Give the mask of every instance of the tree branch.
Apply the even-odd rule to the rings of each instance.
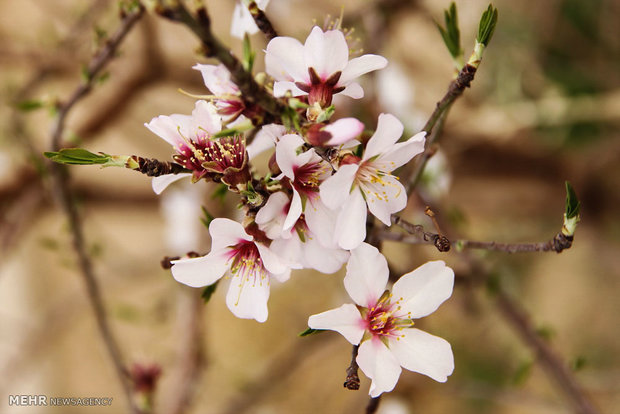
[[[360,381],[359,377],[358,372],[359,367],[356,361],[357,355],[358,355],[359,345],[354,345],[352,348],[352,354],[351,361],[349,366],[346,370],[347,376],[343,386],[350,390],[359,390],[360,386]]]
[[[86,249],[81,221],[70,188],[68,172],[61,165],[50,162],[49,167],[54,186],[54,190],[62,209],[67,217],[72,238],[72,244],[78,260],[78,265],[85,284],[89,300],[93,309],[100,334],[113,362],[119,381],[133,413],[141,412],[135,405],[132,396],[132,386],[129,374],[123,361],[122,355],[117,341],[111,332],[104,307],[99,286],[95,276],[91,259]],[[144,13],[144,8],[139,8],[123,16],[120,26],[103,47],[93,58],[89,64],[86,75],[86,80],[78,86],[67,101],[57,105],[57,118],[51,134],[51,151],[58,151],[61,147],[61,141],[67,115],[76,103],[89,93],[97,76],[115,54],[121,42]]]
[[[248,4],[248,9],[254,20],[258,28],[267,36],[268,40],[278,37],[278,35],[270,21],[267,17],[263,10],[259,9],[259,8],[255,1],[251,1],[249,5]]]

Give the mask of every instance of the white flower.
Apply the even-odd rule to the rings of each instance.
[[[320,191],[321,199],[329,208],[340,209],[335,234],[338,244],[344,249],[353,249],[363,241],[366,235],[366,225],[367,209],[387,226],[391,225],[390,216],[406,207],[407,195],[404,187],[391,172],[406,163],[424,150],[425,132],[420,132],[404,142],[396,143],[403,133],[403,125],[391,114],[380,114],[377,129],[367,144],[362,159],[349,154],[341,163],[338,171],[321,185]]]
[[[357,305],[349,304],[309,317],[309,328],[333,330],[338,332],[354,345],[360,344],[356,361],[366,376],[372,380],[369,393],[373,398],[394,388],[403,368],[426,375],[439,382],[445,382],[454,369],[454,361],[450,344],[443,339],[429,334],[413,327],[413,320],[429,315],[451,296],[454,282],[454,272],[441,261],[429,262],[402,276],[394,285],[391,293],[385,289],[389,274],[386,258],[375,248],[365,243],[352,251],[344,281],[346,290]]]
[[[289,216],[291,205],[291,199],[283,192],[272,193],[267,202],[258,212],[255,220],[259,227],[272,241],[270,248],[292,263],[297,263],[299,267],[315,269],[323,273],[330,274],[339,270],[349,257],[348,251],[339,248],[332,242],[331,235],[325,234],[321,236],[314,233],[306,221],[304,215],[300,216],[291,228],[284,230],[284,224]],[[320,229],[333,229],[334,218],[326,217],[327,222],[325,226],[320,226]]]
[[[269,42],[266,49],[266,72],[275,79],[274,88],[274,94],[277,98],[285,95],[286,91],[291,91],[294,96],[308,95],[310,106],[316,103],[323,108],[330,106],[333,94],[340,93],[358,99],[363,97],[364,92],[360,85],[353,81],[359,76],[368,72],[383,68],[387,65],[387,60],[381,56],[368,54],[349,60],[349,49],[344,34],[339,30],[330,30],[325,32],[315,25],[303,46],[297,39],[289,37],[276,37]]]
[[[233,17],[231,25],[231,35],[240,39],[244,38],[245,32],[251,35],[260,31],[246,5],[243,1],[238,1],[233,12]],[[265,10],[270,0],[256,0],[256,4],[260,10]]]
[[[174,278],[178,281],[189,286],[196,287],[211,285],[221,278],[228,272],[232,278],[226,298],[227,306],[235,316],[264,322],[268,315],[267,305],[270,289],[270,283],[272,276],[283,283],[290,277],[290,267],[268,247],[247,233],[240,223],[224,218],[216,218],[210,223],[209,230],[212,240],[211,252],[203,257],[173,261],[172,272]]]

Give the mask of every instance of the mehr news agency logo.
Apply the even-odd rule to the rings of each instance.
[[[8,404],[11,406],[111,406],[113,398],[109,397],[51,397],[44,395],[9,395]]]

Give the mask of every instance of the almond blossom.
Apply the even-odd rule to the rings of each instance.
[[[381,56],[369,54],[349,60],[349,49],[343,32],[339,30],[329,30],[324,32],[320,27],[315,26],[303,45],[296,39],[289,37],[276,37],[267,44],[265,61],[267,73],[275,79],[274,88],[274,96],[279,97],[284,96],[287,91],[291,91],[293,96],[299,96],[308,95],[309,105],[318,104],[322,109],[331,104],[333,94],[340,93],[356,99],[362,98],[364,94],[362,87],[353,80],[368,72],[383,68],[387,65],[387,60]]]
[[[226,117],[228,122],[237,118],[246,109],[238,87],[231,79],[231,75],[227,68],[222,64],[218,65],[196,64],[192,68],[201,72],[203,79],[205,85],[214,96],[213,100],[218,110],[219,114]]]
[[[390,215],[405,208],[407,201],[405,188],[391,172],[406,163],[424,150],[425,132],[420,132],[404,142],[397,142],[403,133],[403,125],[392,114],[380,114],[376,131],[368,142],[361,158],[351,154],[345,155],[341,161],[337,172],[325,181],[320,188],[321,199],[327,207],[340,210],[335,231],[335,237],[341,247],[347,249],[356,248],[366,237],[366,227],[367,209],[387,226],[391,226]]]
[[[269,297],[271,277],[283,283],[289,278],[291,269],[289,265],[271,250],[262,240],[258,240],[244,229],[242,225],[232,220],[224,218],[216,218],[210,223],[209,230],[212,240],[211,252],[203,257],[183,259],[172,262],[172,273],[175,280],[192,287],[201,287],[211,285],[228,273],[232,278],[226,298],[227,305],[233,314],[239,318],[254,319],[260,322],[266,321],[268,315],[267,302]]]
[[[374,247],[365,243],[351,252],[344,281],[346,290],[356,304],[346,304],[338,308],[310,316],[308,324],[311,329],[332,330],[339,332],[353,345],[360,345],[356,360],[363,373],[372,380],[369,393],[372,398],[394,389],[403,368],[426,375],[439,382],[445,382],[454,369],[454,359],[450,344],[445,340],[413,327],[415,319],[429,315],[451,296],[454,282],[454,272],[441,261],[429,262],[404,275],[393,285],[392,292],[385,290],[389,273],[386,258]]]

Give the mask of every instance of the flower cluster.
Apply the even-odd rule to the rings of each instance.
[[[173,146],[174,158],[188,173],[153,178],[153,188],[159,194],[173,181],[189,176],[193,182],[205,180],[221,183],[241,197],[244,215],[242,222],[218,217],[210,222],[211,250],[206,256],[173,260],[171,271],[177,281],[193,287],[210,286],[225,276],[231,278],[225,303],[235,316],[263,322],[267,319],[270,288],[273,281],[287,282],[293,269],[309,268],[328,274],[335,273],[346,264],[345,286],[356,305],[350,304],[310,317],[309,326],[314,329],[339,331],[352,344],[359,345],[358,366],[374,381],[369,392],[373,397],[394,388],[402,367],[425,374],[438,381],[445,381],[453,369],[452,353],[448,342],[412,327],[413,320],[431,313],[451,294],[454,274],[443,262],[430,262],[396,281],[391,294],[385,290],[388,276],[387,261],[376,248],[365,243],[368,212],[388,227],[391,223],[391,215],[404,209],[407,203],[407,192],[393,172],[424,150],[425,133],[421,132],[403,140],[403,125],[393,114],[380,114],[372,134],[364,134],[365,124],[354,118],[331,119],[334,112],[333,96],[339,94],[358,99],[364,97],[364,89],[356,81],[359,76],[387,66],[387,59],[376,55],[365,55],[350,59],[348,42],[342,31],[314,27],[304,44],[293,38],[277,36],[267,45],[265,59],[266,72],[274,82],[265,86],[292,111],[296,121],[262,125],[262,109],[246,101],[225,66],[201,64],[195,66],[212,94],[197,102],[191,115],[159,116],[144,125]],[[273,151],[268,163],[270,175],[260,177],[252,167],[258,153]],[[246,136],[239,125],[260,124],[260,129]],[[246,18],[247,11],[240,5],[238,21]]]

